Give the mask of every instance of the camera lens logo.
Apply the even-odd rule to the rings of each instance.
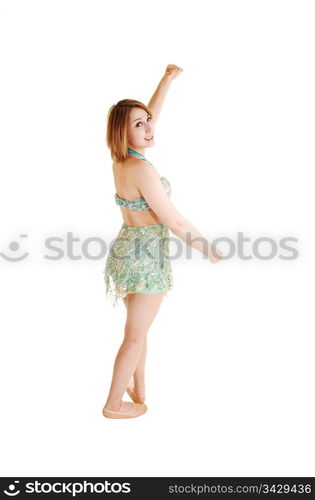
[[[27,252],[22,255],[16,256],[12,255],[14,256],[7,255],[2,252],[0,252],[0,256],[2,256],[5,260],[13,262],[16,262],[22,260],[28,256],[29,255]],[[12,241],[9,246],[9,250],[14,253],[18,251],[20,248],[20,243],[17,241]],[[21,235],[19,236],[24,238],[28,236],[27,234],[19,234]]]
[[[15,484],[10,484],[8,487],[9,491],[4,490],[4,493],[9,496],[15,496],[19,494],[20,492],[20,490],[16,490],[15,492],[16,487]],[[13,482],[15,483],[19,483],[19,481],[17,480]]]

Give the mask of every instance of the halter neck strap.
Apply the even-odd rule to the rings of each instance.
[[[146,158],[141,154],[134,150],[130,148],[128,148],[128,153],[131,154],[132,154],[144,160],[146,160]]]

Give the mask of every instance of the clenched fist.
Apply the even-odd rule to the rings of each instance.
[[[183,71],[183,69],[176,65],[172,64],[168,64],[168,65],[165,71],[165,76],[169,77],[168,78],[173,80],[174,79]]]

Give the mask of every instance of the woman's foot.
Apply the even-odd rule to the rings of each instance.
[[[102,411],[104,417],[116,419],[129,418],[134,418],[143,415],[147,410],[147,406],[142,403],[133,403],[122,401],[118,410],[113,410],[110,408],[104,407]]]
[[[133,380],[131,380],[126,390],[126,391],[131,398],[135,403],[144,403],[145,399],[144,390],[142,395],[135,390],[135,386]]]

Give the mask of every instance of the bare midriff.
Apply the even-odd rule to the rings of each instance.
[[[129,209],[125,207],[120,207],[121,211],[124,222],[127,226],[135,227],[139,227],[156,224],[160,224],[162,222],[155,213],[150,209],[142,212]]]
[[[131,201],[139,198],[143,196],[136,186],[133,177],[134,168],[139,160],[137,159],[129,158],[123,163],[113,163],[113,170],[115,186],[117,195],[126,200]],[[128,226],[133,227],[139,227],[156,224],[161,224],[162,222],[153,210],[149,209],[145,211],[137,211],[121,206],[116,205],[121,211],[124,223]],[[151,164],[148,168],[154,168]]]

